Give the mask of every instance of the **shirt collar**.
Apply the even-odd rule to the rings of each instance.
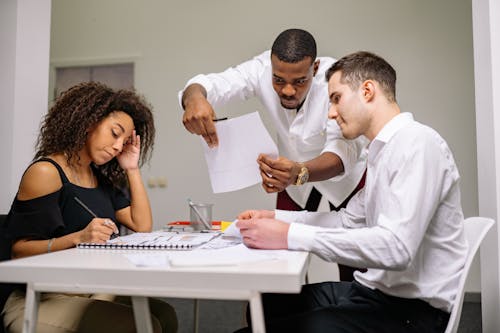
[[[368,146],[368,163],[372,163],[384,145],[402,128],[408,124],[413,121],[413,115],[410,113],[400,113],[389,121],[382,129]]]
[[[387,143],[401,128],[405,126],[409,123],[413,121],[413,114],[406,112],[405,113],[401,113],[396,116],[389,121],[382,129],[373,140],[384,142],[382,143]]]

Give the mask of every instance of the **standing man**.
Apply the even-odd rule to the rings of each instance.
[[[264,311],[268,332],[444,332],[466,260],[467,246],[463,229],[463,216],[460,199],[459,174],[449,147],[436,131],[415,121],[410,113],[401,113],[395,97],[396,71],[383,59],[369,52],[358,52],[342,58],[327,71],[328,88],[331,104],[329,116],[336,120],[347,139],[363,135],[369,139],[366,187],[354,196],[345,209],[339,212],[319,213],[277,211],[247,211],[240,214],[238,224],[245,244],[251,247],[269,249],[286,249],[312,251],[327,260],[367,268],[366,273],[355,272],[355,282],[328,282],[303,286],[301,293],[293,295],[273,294],[263,295]]]
[[[298,29],[290,29],[282,32],[273,43],[271,51],[267,51],[235,67],[229,68],[223,72],[196,76],[187,82],[185,89],[178,94],[184,111],[183,122],[188,131],[202,136],[210,147],[218,146],[218,139],[213,120],[216,116],[214,109],[234,100],[245,100],[254,96],[258,98],[269,114],[277,131],[278,146],[280,155],[276,160],[261,153],[257,161],[261,170],[262,186],[267,193],[277,192],[277,208],[287,210],[300,210],[317,211],[322,195],[327,199],[332,210],[337,210],[345,206],[352,195],[364,185],[362,179],[366,164],[365,158],[360,154],[365,143],[364,139],[348,140],[344,139],[338,125],[333,121],[328,120],[329,101],[324,73],[336,61],[328,57],[317,57],[316,44],[312,35],[306,31]],[[352,268],[339,266],[340,280],[352,281]]]

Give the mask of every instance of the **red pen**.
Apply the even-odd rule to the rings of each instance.
[[[190,226],[191,222],[189,221],[172,221],[174,222],[170,222],[166,225],[171,226]],[[220,230],[221,221],[212,221],[212,230]]]
[[[190,221],[176,221],[168,223],[168,225],[190,225]]]

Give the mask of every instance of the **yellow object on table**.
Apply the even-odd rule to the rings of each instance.
[[[220,224],[220,231],[223,232],[234,222],[226,221],[221,221]]]

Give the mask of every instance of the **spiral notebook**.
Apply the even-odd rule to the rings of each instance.
[[[143,233],[139,233],[139,232],[124,236],[122,236],[109,240],[105,243],[100,244],[94,243],[81,243],[77,245],[78,248],[107,249],[148,249],[159,250],[163,249],[170,250],[190,250],[198,247],[221,235],[217,232],[189,232],[155,231],[157,232]]]

